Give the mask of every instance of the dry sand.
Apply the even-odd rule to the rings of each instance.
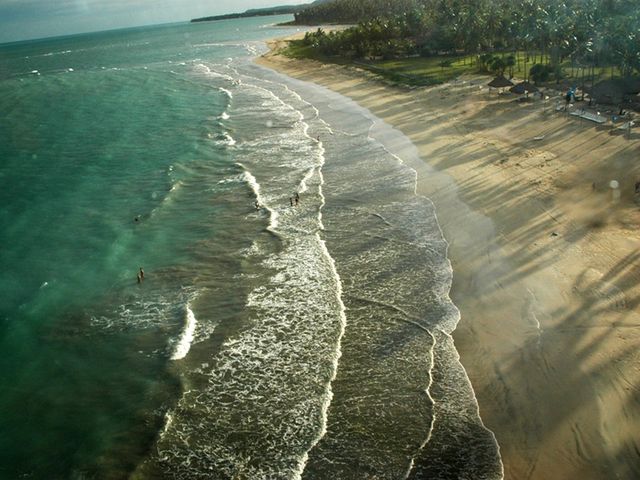
[[[519,104],[513,96],[488,92],[486,77],[470,77],[436,87],[409,89],[390,86],[365,72],[353,68],[289,59],[273,51],[257,62],[293,77],[322,85],[353,99],[378,117],[403,132],[419,150],[421,161],[413,166],[418,172],[418,192],[432,198],[447,241],[455,276],[450,296],[461,311],[461,320],[453,337],[476,392],[483,421],[497,435],[507,479],[640,479],[640,206],[635,203],[634,184],[640,177],[640,133],[632,130],[630,138],[607,125],[601,126],[554,111],[556,97]],[[620,182],[621,200],[613,202],[609,181]],[[277,49],[283,41],[274,41],[270,47]]]

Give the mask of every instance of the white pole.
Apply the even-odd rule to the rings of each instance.
[[[619,185],[618,181],[614,180],[611,180],[609,184],[609,185],[611,189],[612,201],[613,203],[617,203],[620,199],[620,192]]]

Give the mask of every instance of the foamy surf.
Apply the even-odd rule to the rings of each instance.
[[[196,72],[204,73],[208,76],[213,78],[217,78],[231,81],[233,78],[228,75],[214,70],[205,64],[200,63],[196,64],[194,68]]]
[[[243,180],[247,183],[254,194],[256,199],[256,208],[262,208],[269,212],[269,230],[274,231],[278,228],[279,223],[278,219],[279,215],[277,211],[269,206],[267,199],[261,194],[261,189],[260,185],[253,174],[241,163],[236,164],[243,169]]]
[[[216,135],[212,133],[207,133],[207,137],[215,142],[215,144],[222,146],[232,146],[236,145],[236,141],[229,133],[225,131],[220,133]]]
[[[233,97],[233,94],[229,89],[222,87],[218,87],[220,91],[224,93],[230,99],[234,98]]]
[[[293,478],[297,480],[301,478],[309,458],[309,453],[325,436],[327,432],[328,420],[328,413],[333,397],[332,383],[335,381],[338,370],[340,358],[342,355],[342,339],[345,333],[347,324],[346,309],[342,299],[342,282],[336,268],[335,262],[327,249],[325,242],[321,240],[317,233],[317,238],[320,244],[324,256],[330,263],[336,285],[336,299],[340,307],[339,318],[339,323],[340,327],[335,349],[332,359],[332,374],[325,387],[325,392],[324,399],[321,406],[321,426],[316,437],[313,439],[309,448],[300,459],[297,470]]]
[[[388,132],[382,141],[373,134],[381,131],[377,119],[348,100],[324,89],[320,92],[294,80],[286,80],[304,92],[319,109],[324,131],[315,126],[315,132],[332,135],[329,153],[329,169],[318,172],[331,186],[329,203],[333,208],[322,212],[332,220],[327,245],[338,265],[359,280],[346,285],[347,310],[353,346],[353,336],[372,328],[376,320],[406,324],[385,331],[384,336],[393,336],[400,351],[404,342],[416,342],[415,351],[401,356],[396,368],[385,370],[375,363],[369,363],[366,372],[378,382],[392,381],[396,389],[403,384],[401,371],[409,364],[415,364],[407,380],[406,398],[396,400],[391,388],[372,396],[367,390],[377,388],[361,376],[350,377],[366,366],[353,363],[365,354],[375,329],[361,339],[357,358],[348,355],[341,360],[341,378],[333,392],[335,407],[330,409],[332,420],[326,434],[310,452],[305,462],[304,478],[338,478],[354,457],[385,478],[415,478],[416,472],[425,472],[425,459],[450,443],[459,455],[476,454],[475,441],[482,457],[465,472],[483,472],[467,478],[500,479],[502,470],[497,445],[491,433],[485,429],[479,417],[474,393],[463,372],[454,380],[460,391],[446,387],[446,395],[442,395],[441,379],[434,374],[434,364],[459,368],[448,344],[446,349],[437,346],[433,332],[439,329],[448,332],[454,329],[459,317],[448,296],[451,278],[451,267],[446,257],[447,244],[443,238],[430,200],[416,195],[416,173],[402,162],[406,149],[396,155],[399,132]],[[340,428],[350,421],[353,404],[363,402],[358,408],[360,416],[371,417],[373,431],[389,420],[375,414],[375,405],[407,402],[418,391],[423,391],[423,399],[418,396],[404,407],[405,418],[410,411],[423,412],[432,404],[432,416],[425,414],[423,420],[406,423],[404,417],[398,417],[385,436],[367,446],[366,439]],[[451,424],[441,414],[441,410],[457,404],[464,397],[470,408],[469,423]],[[397,469],[395,475],[389,469],[394,462],[390,454],[380,458],[379,448],[382,441],[389,453],[397,440]],[[361,389],[349,400],[350,390],[339,387],[361,381]],[[448,466],[444,463],[429,470],[431,478],[437,478]],[[402,277],[402,272],[422,289],[414,294]],[[348,160],[337,159],[338,145],[349,152]],[[367,292],[367,298],[354,302],[357,291]],[[417,448],[400,453],[410,443]],[[454,441],[458,437],[469,439],[466,443]],[[356,423],[357,427],[367,430],[367,424]],[[414,328],[417,332],[402,340]],[[404,432],[394,441],[396,431]],[[377,220],[366,221],[367,214]],[[434,392],[439,392],[437,407]],[[387,148],[387,139],[395,148]],[[338,119],[334,125],[328,118]]]
[[[172,360],[180,360],[186,357],[191,347],[191,345],[195,337],[195,332],[197,325],[197,320],[188,303],[185,307],[185,326],[180,338],[177,343],[174,352],[171,357]]]

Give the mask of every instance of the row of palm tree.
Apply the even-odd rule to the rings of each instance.
[[[392,17],[425,5],[427,1],[421,0],[334,0],[307,8],[295,14],[295,23],[306,25],[316,25],[326,23],[355,24],[377,17]]]
[[[633,0],[523,0],[516,2],[508,0],[382,0],[337,0],[298,14],[295,19],[301,23],[350,22],[357,16],[360,20],[356,26],[339,33],[316,32],[307,36],[306,43],[316,47],[326,54],[359,57],[374,56],[431,55],[444,52],[474,54],[499,51],[508,52],[525,51],[532,64],[549,63],[552,67],[568,60],[575,67],[611,65],[618,68],[622,75],[627,76],[640,71],[640,2]]]

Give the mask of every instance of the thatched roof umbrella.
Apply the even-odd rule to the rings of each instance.
[[[488,86],[493,88],[497,88],[501,90],[506,87],[510,87],[514,85],[511,81],[507,79],[503,76],[496,76],[492,81],[488,83]]]
[[[610,104],[619,104],[623,102],[625,98],[631,96],[640,92],[640,82],[622,79],[614,79],[602,81],[592,87],[585,88],[585,92],[589,93],[590,97],[599,103]]]
[[[488,83],[489,88],[490,87],[497,88],[501,88],[510,87],[514,85],[511,81],[507,79],[503,76],[498,76]]]
[[[538,91],[537,87],[527,81],[523,81],[510,88],[510,92],[518,94],[525,94],[528,96],[529,93],[533,93]]]

